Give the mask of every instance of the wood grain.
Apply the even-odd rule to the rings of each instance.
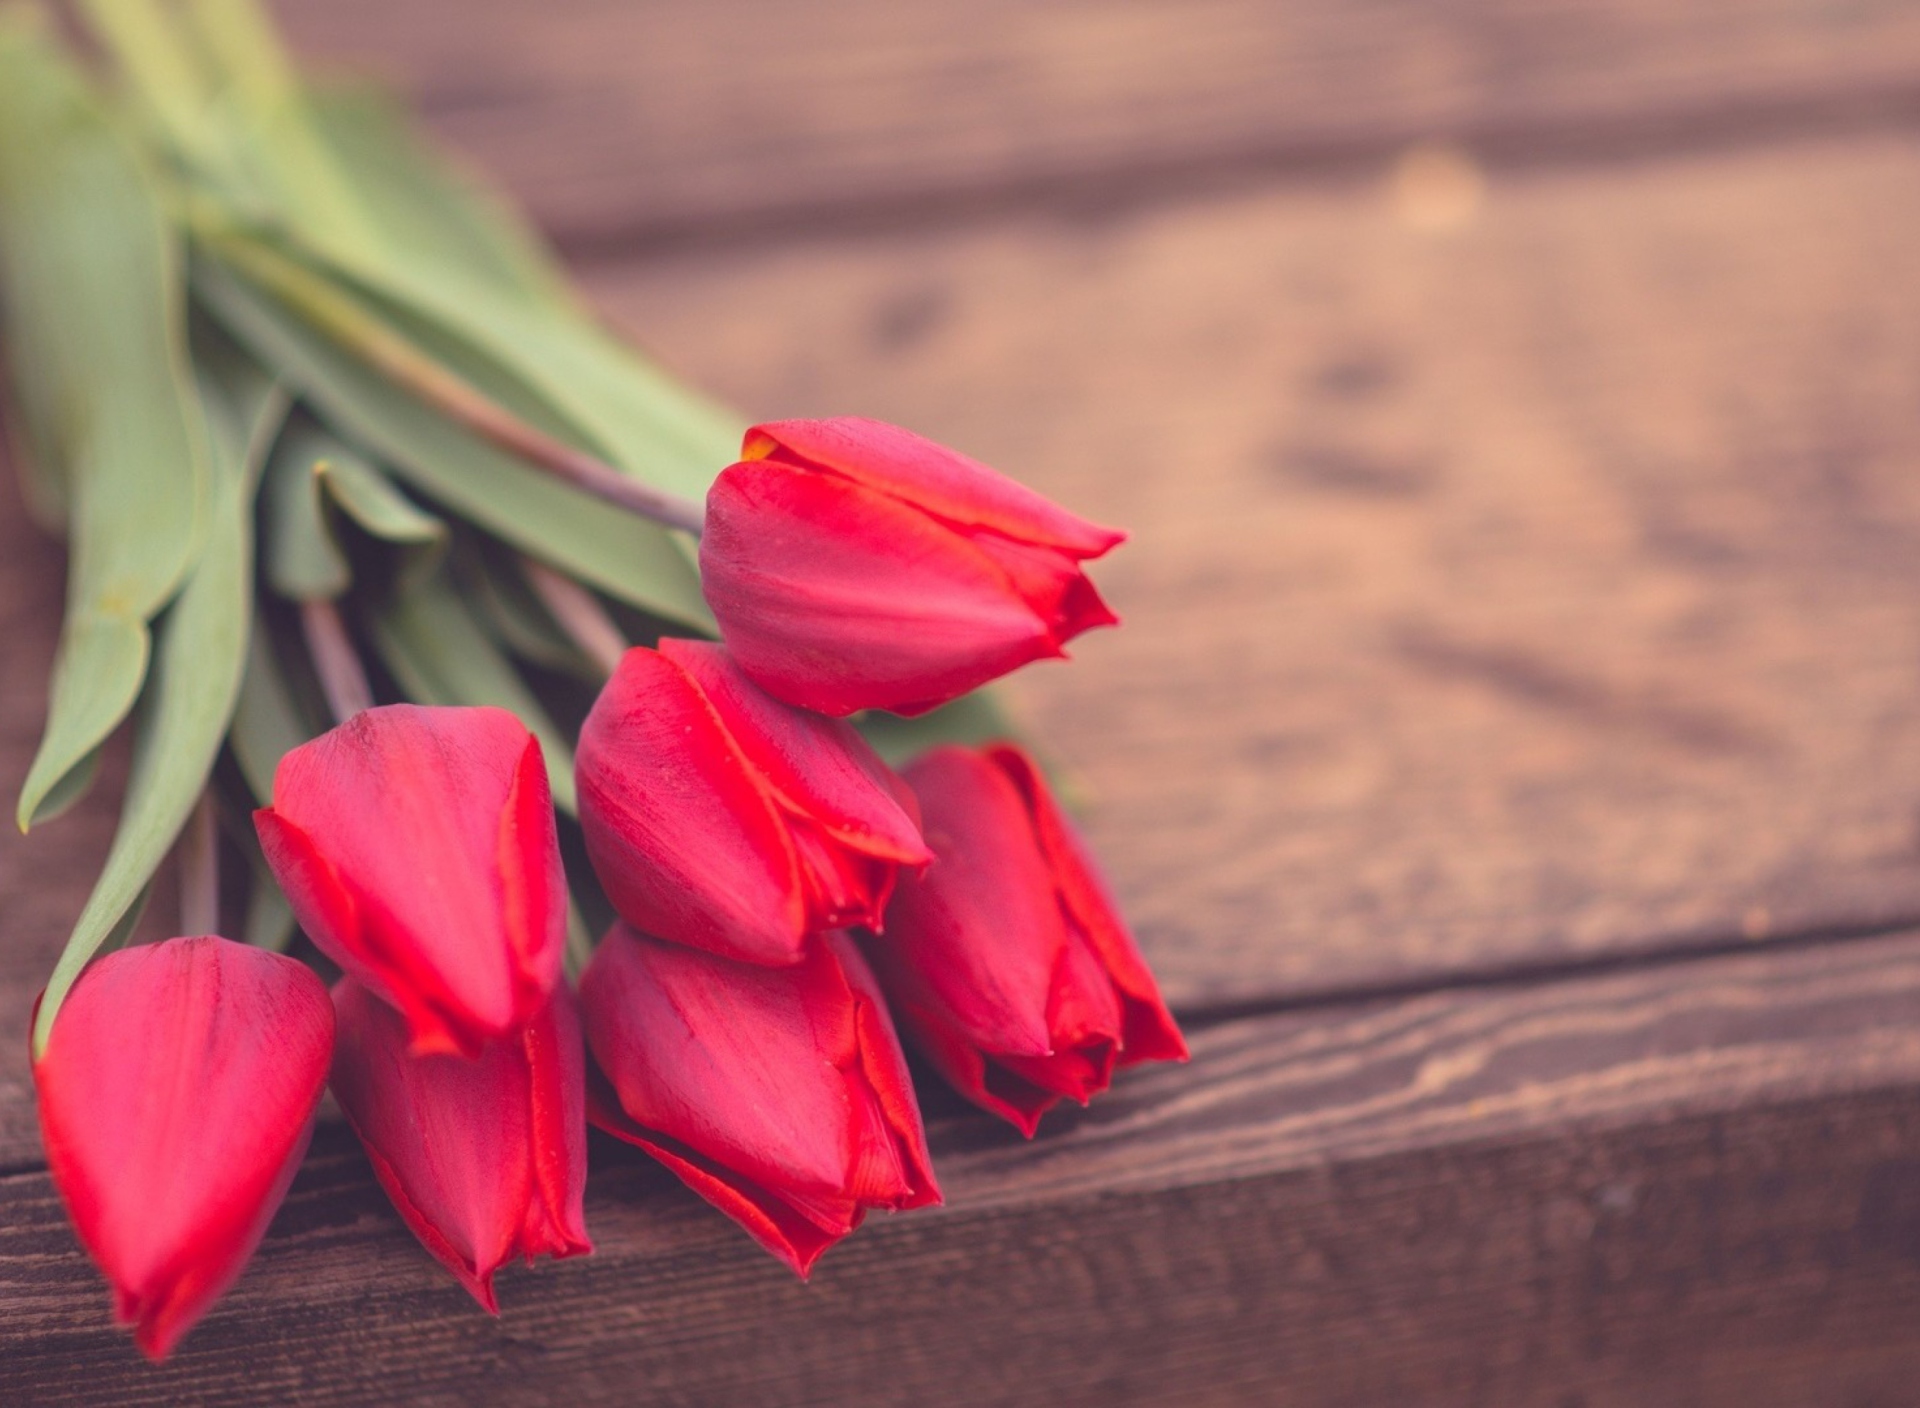
[[[1566,172],[1498,173],[1439,230],[1419,182],[1402,178],[1189,203],[1092,224],[1034,218],[944,233],[806,242],[776,251],[651,260],[594,272],[591,286],[616,319],[694,377],[765,416],[863,412],[913,425],[1022,476],[1088,516],[1133,527],[1136,539],[1095,570],[1128,624],[1082,639],[1074,666],[1036,666],[1013,680],[1042,741],[1080,774],[1094,839],[1176,1002],[1231,1003],[1817,929],[1881,924],[1920,914],[1920,420],[1913,411],[1920,360],[1920,149],[1890,136]]]
[[[979,1119],[943,1118],[933,1131],[946,1208],[877,1222],[830,1255],[805,1287],[647,1162],[599,1144],[588,1203],[595,1257],[503,1275],[501,1320],[488,1321],[411,1241],[338,1128],[324,1134],[251,1271],[163,1370],[144,1368],[105,1322],[105,1298],[39,1172],[0,1179],[0,1401],[42,1404],[97,1401],[518,1403],[1021,1404],[1103,1401],[1233,1403],[1258,1388],[1264,1401],[1708,1404],[1901,1403],[1920,1360],[1911,1332],[1920,1288],[1920,934],[1693,964],[1578,983],[1462,992],[1222,1024],[1198,1035],[1191,1067],[1136,1073],[1087,1114],[1053,1123],[1032,1146]]]
[[[1524,153],[1544,145],[1660,144],[1702,130],[1722,137],[1820,123],[1907,118],[1920,102],[1920,13],[1903,4],[1757,0],[1209,0],[978,0],[966,5],[718,0],[694,4],[634,4],[619,0],[545,0],[533,18],[521,0],[281,0],[278,8],[309,51],[377,65],[404,81],[448,138],[486,163],[564,240],[601,246],[758,228],[773,232],[867,208],[910,220],[975,202],[1091,199],[1383,153],[1416,136],[1449,134]]]
[[[596,1143],[589,1209],[597,1256],[504,1277],[502,1321],[482,1317],[404,1232],[343,1129],[330,1121],[249,1275],[162,1371],[143,1367],[117,1332],[38,1161],[24,1057],[24,1017],[110,835],[117,770],[74,816],[0,850],[0,1402],[693,1403],[1906,1404],[1920,1361],[1920,929],[1833,944],[1812,937],[1920,922],[1920,417],[1919,154],[1903,129],[1920,96],[1920,13],[1901,5],[1783,0],[1322,0],[933,5],[466,0],[285,0],[304,46],[385,66],[580,254],[608,314],[697,378],[763,415],[867,411],[943,436],[1138,536],[1100,575],[1130,622],[1012,690],[1085,793],[1090,827],[1173,997],[1200,1021],[1192,1066],[1139,1073],[1032,1144],[951,1110],[933,1121],[947,1208],[874,1223],[799,1286],[719,1217],[627,1149]],[[0,490],[0,782],[18,783],[38,732],[59,556],[23,526],[11,482]]]

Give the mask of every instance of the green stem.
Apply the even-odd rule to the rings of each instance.
[[[325,278],[259,242],[226,230],[209,228],[204,220],[195,231],[205,246],[228,267],[283,302],[317,330],[440,413],[511,454],[589,494],[648,519],[697,536],[704,525],[704,510],[697,502],[635,481],[606,463],[537,429],[484,395],[456,373],[448,370]]]

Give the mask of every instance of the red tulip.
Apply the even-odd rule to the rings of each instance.
[[[646,937],[617,924],[598,949],[580,985],[588,1043],[607,1081],[594,1083],[588,1104],[592,1123],[650,1152],[804,1278],[820,1254],[859,1225],[869,1208],[906,1209],[940,1202],[919,1114],[898,1040],[871,973],[843,934],[811,944],[802,963],[779,969],[748,965]]]
[[[117,1320],[133,1324],[137,1346],[154,1360],[162,1359],[240,1274],[282,1201],[306,1147],[325,1077],[335,1025],[324,987],[309,969],[291,959],[215,937],[191,937],[121,950],[99,960],[83,974],[57,1013],[45,1051],[34,1066],[42,1134],[52,1178],[66,1202],[79,1238],[113,1286]]]
[[[1037,768],[1023,752],[1004,743],[979,752],[947,746],[930,750],[905,771],[924,808],[925,834],[937,857],[922,879],[904,879],[889,910],[887,935],[864,944],[902,1028],[961,1094],[1032,1135],[1041,1115],[1065,1096],[1083,1103],[1108,1086],[1113,1068],[1150,1060],[1185,1060],[1186,1046],[1086,849],[1056,804]]]
[[[490,1313],[499,1313],[492,1283],[495,1271],[518,1254],[530,1263],[543,1252],[557,1259],[590,1253],[582,1206],[586,1168],[583,1046],[574,999],[563,983],[522,1031],[488,1044],[474,1060],[447,1054],[413,1055],[403,1018],[349,977],[332,991],[339,1025],[331,1089],[368,1152],[377,1178],[411,1230]]]
[[[414,1051],[476,1054],[487,1041],[515,1031],[544,1006],[558,979],[564,938],[566,893],[545,767],[536,740],[516,718],[501,709],[394,706],[369,709],[282,757],[275,778],[273,805],[254,814],[264,854],[307,934],[346,972],[407,1015]]]
[[[1082,520],[988,467],[898,427],[858,417],[758,425],[747,432],[741,461],[723,471],[710,489],[699,561],[704,589],[727,644],[746,673],[783,700],[835,716],[871,707],[920,714],[1032,660],[1063,656],[1065,643],[1088,628],[1117,622],[1079,566],[1122,542],[1126,534]]]
[[[589,858],[616,910],[638,930],[750,962],[779,965],[799,961],[807,935],[850,924],[878,925],[900,869],[924,866],[930,858],[911,813],[912,797],[848,724],[791,709],[752,684],[717,645],[668,638],[657,651],[639,647],[626,653],[581,730],[577,767],[581,817]]]

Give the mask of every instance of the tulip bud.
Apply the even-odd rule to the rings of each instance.
[[[626,922],[642,931],[749,962],[778,965],[799,961],[807,935],[848,924],[878,926],[900,869],[924,866],[930,858],[911,812],[912,796],[849,725],[789,708],[752,684],[717,645],[667,638],[657,651],[638,647],[625,654],[581,730],[576,771],[587,855],[609,898]]]
[[[822,1252],[857,1227],[869,1208],[906,1209],[940,1202],[919,1113],[897,1037],[870,971],[843,934],[811,943],[802,962],[782,969],[748,965],[650,938],[617,924],[599,947],[580,984],[589,1046],[606,1078],[590,1088],[589,1117],[594,1124],[645,1149],[804,1278]]]
[[[271,806],[254,813],[263,853],[307,934],[347,973],[407,1016],[414,1051],[477,1053],[488,1040],[513,1032],[544,1006],[558,979],[565,934],[566,892],[547,777],[538,744],[520,721],[501,709],[390,706],[366,710],[281,758]]]
[[[1185,1060],[1186,1046],[1090,857],[1027,754],[1004,743],[979,752],[955,747],[933,748],[905,771],[923,807],[925,835],[937,858],[922,878],[903,879],[888,913],[888,933],[863,944],[902,1028],[946,1079],[971,1101],[1009,1120],[1031,1138],[1041,1115],[1065,1096],[1083,1103],[1108,1086],[1113,1068],[1148,1060]]]
[[[709,491],[700,563],[704,592],[739,667],[779,699],[834,716],[875,707],[909,715],[922,713],[1033,660],[1063,656],[1065,643],[1088,628],[1117,622],[1079,566],[1124,541],[1125,533],[1088,523],[980,463],[895,426],[858,417],[758,425],[747,432],[741,461],[721,472]]]
[[[490,1043],[473,1060],[450,1054],[412,1054],[403,1018],[349,977],[332,990],[339,1035],[330,1081],[334,1094],[370,1157],[377,1178],[410,1229],[490,1314],[499,1313],[492,1282],[496,1270],[518,1254],[530,1263],[542,1252],[559,1259],[591,1252],[582,1212],[585,1177],[584,1049],[574,999],[564,984],[521,1031]]]
[[[78,1236],[114,1288],[116,1319],[133,1325],[137,1346],[151,1358],[161,1360],[241,1273],[282,1201],[307,1146],[333,1042],[333,1013],[319,978],[295,960],[216,937],[192,937],[115,951],[85,971],[57,1012],[44,1053],[33,1067],[42,1135],[52,1178],[66,1202]]]

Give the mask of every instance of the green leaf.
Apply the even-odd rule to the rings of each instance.
[[[232,341],[218,326],[199,316],[189,323],[189,348],[208,430],[230,464],[238,464],[247,493],[257,488],[266,460],[287,421],[292,401],[273,374]]]
[[[460,591],[496,639],[521,658],[550,670],[566,674],[598,688],[605,680],[605,673],[555,621],[533,591],[514,554],[486,547],[470,534],[457,545],[453,557],[453,568]]]
[[[404,109],[383,89],[357,82],[314,86],[307,107],[323,139],[352,174],[355,192],[386,245],[415,251],[415,257],[446,261],[531,301],[577,307],[577,301],[561,269],[517,211],[478,176],[448,154],[429,148],[414,130]]]
[[[445,578],[436,578],[396,595],[373,613],[369,631],[385,664],[408,696],[418,703],[440,705],[492,705],[513,712],[538,739],[544,752],[555,806],[571,815],[577,814],[571,744]]]
[[[0,20],[0,281],[13,364],[33,368],[17,387],[65,493],[71,536],[66,622],[53,676],[47,729],[22,790],[17,817],[23,829],[50,814],[46,802],[79,795],[68,776],[127,715],[146,675],[150,646],[147,623],[178,589],[208,530],[210,487],[205,431],[187,374],[184,296],[178,242],[164,217],[153,178],[85,81],[49,39],[15,14]]]
[[[279,440],[266,468],[261,489],[264,573],[275,592],[291,600],[333,600],[345,594],[352,585],[352,569],[328,522],[320,469],[338,442],[317,426],[303,420],[289,427]]]
[[[712,629],[695,570],[664,529],[619,511],[517,460],[448,421],[372,371],[262,293],[208,258],[195,258],[194,281],[197,294],[231,332],[300,391],[330,428],[452,511],[510,543],[632,605],[697,629]]]
[[[320,425],[302,417],[282,433],[268,464],[262,488],[265,572],[276,593],[294,601],[336,599],[348,592],[354,578],[348,554],[336,536],[332,511],[336,507],[372,536],[403,547],[425,550],[410,570],[415,576],[430,570],[446,540],[446,524],[412,504],[373,466]]]
[[[309,96],[302,109],[313,123],[300,148],[324,144],[335,154],[378,238],[339,238],[333,221],[284,217],[279,223],[282,236],[317,269],[347,280],[393,323],[529,420],[563,423],[555,432],[646,481],[696,499],[738,451],[744,423],[658,369],[604,330],[567,290],[564,279],[528,229],[419,141],[395,115],[361,94],[337,91]],[[547,415],[532,414],[527,400],[540,402]]]
[[[206,785],[239,692],[248,645],[252,564],[252,503],[245,447],[263,440],[225,413],[214,415],[215,512],[208,540],[186,583],[157,626],[154,667],[141,703],[125,802],[107,860],[48,983],[34,1029],[33,1051],[42,1052],[59,1006],[91,957],[116,931],[170,849]],[[209,382],[207,401],[230,411],[246,403],[246,390]]]
[[[313,93],[308,107],[384,236],[378,258],[365,248],[335,244],[322,229],[296,225],[290,235],[392,310],[437,327],[537,395],[618,467],[648,482],[697,499],[738,452],[745,422],[669,376],[602,328],[577,300],[534,234],[478,183],[464,178],[416,136],[394,109],[348,89]]]
[[[284,224],[317,233],[329,245],[365,258],[378,257],[380,245],[368,214],[335,155],[318,130],[292,64],[261,8],[251,0],[188,0],[186,14],[224,119],[222,126],[247,173]]]
[[[156,0],[76,0],[77,6],[168,143],[187,162],[211,168],[222,167],[229,156],[212,107],[209,75]]]
[[[366,532],[391,544],[434,548],[447,540],[447,526],[442,520],[418,507],[395,488],[387,476],[335,440],[335,448],[318,462],[316,469],[331,499]]]

